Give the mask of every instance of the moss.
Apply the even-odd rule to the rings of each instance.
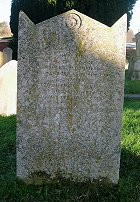
[[[99,177],[99,179],[93,179],[92,181],[87,178],[85,178],[83,182],[79,182],[76,178],[76,182],[75,179],[73,177],[72,173],[69,172],[68,174],[68,178],[70,179],[65,179],[62,175],[60,170],[58,170],[56,174],[55,172],[55,177],[53,178],[50,177],[52,176],[48,174],[44,171],[37,171],[32,173],[28,178],[22,180],[27,184],[42,185],[50,182],[50,183],[54,184],[59,182],[60,183],[68,183],[73,184],[71,183],[77,184],[89,186],[105,186],[109,187],[116,186],[106,177]]]
[[[79,89],[79,83],[74,83],[74,91],[77,93]]]
[[[30,123],[29,128],[32,129],[32,125]]]
[[[44,37],[44,41],[46,45],[49,45],[50,43],[50,45],[55,43],[57,39],[57,37],[56,32],[51,32],[53,33],[50,33],[49,37]]]
[[[73,103],[73,99],[71,95],[68,95],[67,98],[67,105],[68,111],[69,121],[70,131],[72,131],[73,119],[73,115],[72,111],[73,105],[72,107]]]
[[[69,113],[69,121],[70,127],[72,130],[73,118],[73,114],[71,113]]]
[[[51,36],[52,42],[55,42],[56,38],[56,32],[52,32]]]
[[[31,37],[31,39],[33,42],[34,44],[36,42],[37,38],[36,39],[37,34],[37,31],[36,26],[31,23],[30,23],[27,35]]]
[[[28,178],[23,179],[23,180],[26,184],[30,184],[39,185],[44,184],[49,181],[50,181],[50,174],[49,176],[46,172],[42,171],[35,171],[37,172],[33,172]]]
[[[86,50],[85,45],[86,47],[86,43],[87,42],[83,41],[82,40],[80,37],[77,48],[77,52],[76,56],[78,57],[82,56],[85,52]]]
[[[29,98],[26,98],[30,100],[30,97],[34,98],[36,101],[39,99],[39,94],[37,90],[35,85],[33,84],[29,90]]]
[[[47,45],[49,42],[48,37],[44,37],[45,44]]]
[[[21,121],[18,117],[17,124],[21,125],[22,123],[22,119]]]

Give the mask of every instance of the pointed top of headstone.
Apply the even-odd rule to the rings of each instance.
[[[140,33],[139,31],[136,35],[135,33],[135,38],[140,39]]]
[[[70,10],[58,15],[46,20],[44,20],[44,21],[37,24],[36,24],[37,26],[42,24],[43,22],[43,24],[47,21],[53,20],[54,19],[58,19],[58,18],[63,16],[66,17],[70,18],[68,20],[71,18],[72,18],[74,24],[74,20],[76,23],[79,23],[81,17],[85,18],[89,18],[87,19],[97,23],[98,24],[99,24],[106,27],[110,28],[112,28],[108,26],[88,16],[74,9],[71,10]],[[119,24],[121,22],[126,20],[126,16],[128,15],[124,14],[114,25],[117,23]]]
[[[3,52],[13,52],[11,48],[7,47],[3,49]]]
[[[127,14],[125,14],[115,22],[112,26],[113,27],[117,27],[123,24],[125,24],[126,27]]]

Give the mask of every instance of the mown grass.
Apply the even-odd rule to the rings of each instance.
[[[128,79],[128,70],[125,70],[125,86],[124,90],[125,94],[140,94],[140,81],[138,80],[132,81]]]
[[[41,186],[30,185],[26,185],[22,182],[16,179],[15,173],[16,167],[15,142],[16,120],[16,116],[4,117],[0,116],[0,155],[1,153],[0,162],[0,202],[66,202],[140,202],[140,101],[125,100],[123,116],[122,144],[121,164],[120,171],[120,179],[118,185],[110,187],[99,183],[94,184],[86,183],[76,183],[68,181],[61,180],[61,179],[53,183],[49,183]]]

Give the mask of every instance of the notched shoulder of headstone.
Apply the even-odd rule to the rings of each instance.
[[[29,20],[31,19],[22,11],[20,11],[19,14],[19,29],[25,28],[29,26],[30,25],[36,25],[31,21],[33,20]],[[23,27],[22,28],[22,26],[23,26]]]
[[[83,26],[83,22],[89,25],[91,30],[94,25],[97,30],[98,28],[98,26],[102,28],[100,29],[107,28],[110,30],[110,28],[114,30],[116,29],[116,32],[118,32],[118,28],[119,28],[123,27],[122,30],[124,31],[124,26],[126,26],[127,15],[125,14],[116,22],[111,26],[113,27],[108,27],[108,26],[85,15],[73,9],[71,10],[66,12],[59,15],[53,17],[37,24],[35,25],[23,11],[20,11],[19,14],[19,27],[21,23],[23,25],[26,27],[30,24],[32,24],[36,26],[37,27],[43,26],[51,22],[60,24],[61,28],[63,29],[64,27],[73,30],[78,30]]]

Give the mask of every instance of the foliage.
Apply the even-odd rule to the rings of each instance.
[[[11,43],[11,47],[15,46],[14,50],[15,58],[16,59],[17,46],[18,40],[18,21],[19,11],[22,9],[35,24],[45,20],[59,14],[69,10],[73,8],[89,16],[90,17],[95,19],[109,26],[110,26],[118,20],[124,13],[128,13],[128,27],[132,14],[132,9],[135,4],[136,0],[117,0],[119,1],[113,0],[61,0],[12,0],[11,13],[10,24],[11,30],[14,35],[14,39],[12,45]]]
[[[7,202],[21,201],[24,202],[86,202],[140,202],[140,174],[139,170],[140,166],[140,120],[140,101],[125,100],[124,106],[123,117],[122,144],[121,164],[120,171],[120,177],[119,184],[112,187],[98,183],[99,184],[81,183],[76,183],[68,181],[61,180],[51,183],[47,183],[41,186],[33,185],[27,185],[17,179],[15,175],[16,169],[15,145],[16,123],[16,117],[14,116],[6,117],[0,116],[0,155],[1,153],[0,162],[0,188],[0,201]]]

